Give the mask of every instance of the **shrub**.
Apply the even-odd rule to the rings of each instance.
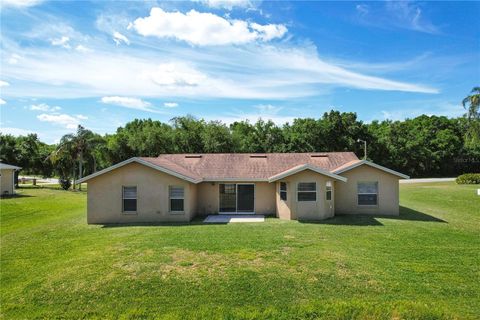
[[[466,174],[463,174],[457,177],[456,179],[456,183],[459,184],[480,184],[480,173],[470,173]]]
[[[59,179],[59,183],[62,189],[67,190],[69,189],[71,185],[71,181],[70,178],[66,177],[62,177]]]

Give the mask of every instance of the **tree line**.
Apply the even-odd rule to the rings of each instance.
[[[2,162],[21,166],[24,174],[34,174],[46,177],[56,176],[74,180],[134,156],[154,157],[166,153],[295,152],[316,152],[353,151],[359,158],[363,157],[363,143],[357,143],[358,139],[367,141],[368,159],[413,177],[427,177],[454,176],[463,173],[480,171],[480,132],[472,131],[472,120],[467,117],[451,118],[425,115],[402,121],[374,121],[368,124],[358,120],[356,113],[331,110],[319,118],[300,118],[280,126],[270,121],[259,120],[254,123],[239,121],[228,126],[220,121],[207,121],[189,116],[174,118],[168,123],[147,119],[136,119],[117,129],[115,133],[102,136],[80,126],[75,133],[65,135],[57,145],[49,145],[40,141],[36,134],[16,137],[0,133],[0,155]]]

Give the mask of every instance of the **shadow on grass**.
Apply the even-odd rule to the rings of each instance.
[[[35,196],[23,194],[22,194],[17,193],[13,195],[1,196],[0,195],[0,199],[5,200],[21,198],[30,197],[35,197]]]
[[[204,223],[203,221],[205,217],[197,217],[192,220],[193,221],[187,222],[148,222],[126,223],[114,223],[106,224],[98,223],[100,224],[97,224],[102,226],[102,228],[107,228],[130,227],[144,227],[161,226],[165,226],[169,227],[176,226],[180,227],[185,226],[194,226],[198,225],[201,226],[205,225],[209,225],[208,223]]]
[[[300,220],[299,223],[312,224],[336,225],[355,226],[384,226],[378,219],[402,220],[407,221],[434,222],[443,223],[448,223],[446,221],[416,210],[406,207],[400,206],[400,215],[396,216],[388,215],[368,215],[364,214],[346,215],[338,215],[332,218],[318,221],[306,220]],[[229,223],[204,223],[203,220],[207,217],[201,216],[197,216],[194,220],[187,222],[159,222],[127,223],[105,224],[98,224],[105,228],[132,227],[172,226],[196,226],[219,225],[225,225]]]
[[[406,207],[400,206],[400,213],[398,216],[386,215],[367,215],[363,214],[359,215],[338,215],[332,218],[326,220],[318,221],[298,221],[301,223],[324,224],[329,225],[340,225],[363,226],[384,226],[378,219],[402,220],[409,221],[435,222],[442,223],[447,223],[447,221],[440,219],[422,212]]]
[[[370,215],[337,215],[325,220],[317,220],[319,221],[311,220],[299,220],[300,223],[311,224],[336,225],[351,226],[382,226],[384,225],[375,218],[378,216]]]

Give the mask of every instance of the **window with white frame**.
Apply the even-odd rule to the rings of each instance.
[[[332,200],[332,183],[331,181],[327,181],[326,184],[326,194],[325,192],[326,200],[328,201]]]
[[[180,186],[170,186],[169,189],[170,209],[171,212],[183,212],[184,210],[184,187]]]
[[[127,213],[130,212],[136,212],[137,210],[137,187],[135,186],[123,186],[122,189],[122,211]]]
[[[287,199],[287,183],[285,182],[280,182],[280,198],[282,201],[286,201]]]
[[[297,195],[297,201],[316,201],[316,183],[314,182],[300,182],[299,184],[298,182]]]
[[[378,203],[378,182],[376,181],[373,181],[369,182],[358,182],[357,187],[358,205],[377,205]]]

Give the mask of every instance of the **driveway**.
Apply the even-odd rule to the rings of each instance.
[[[422,183],[441,182],[446,182],[455,181],[455,178],[422,178],[418,179],[407,179],[399,180],[401,184],[402,183]]]

